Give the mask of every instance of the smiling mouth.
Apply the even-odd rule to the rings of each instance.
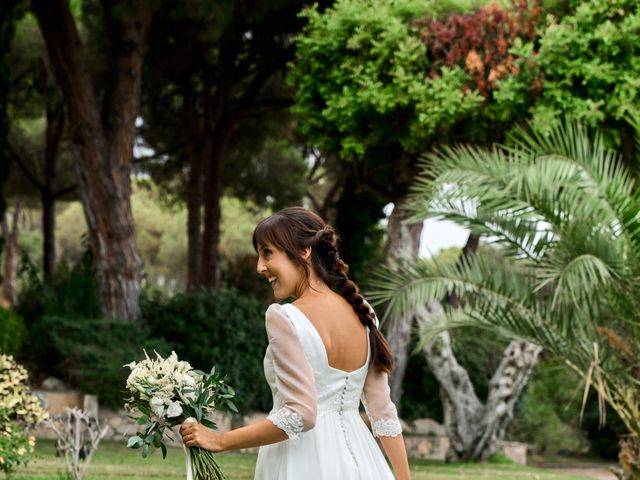
[[[273,278],[269,278],[268,280],[272,287],[273,288],[275,288],[275,285],[277,281],[277,278],[275,277],[271,277]]]

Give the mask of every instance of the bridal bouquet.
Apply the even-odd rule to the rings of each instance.
[[[125,399],[125,408],[135,414],[131,416],[144,430],[129,438],[127,446],[131,448],[142,448],[142,456],[146,458],[153,448],[160,448],[164,459],[168,451],[163,442],[165,429],[179,425],[186,420],[195,420],[210,428],[216,428],[216,424],[205,417],[215,409],[223,409],[236,414],[237,409],[232,400],[235,394],[232,388],[226,384],[214,367],[207,373],[193,369],[188,362],[180,361],[174,351],[166,360],[156,352],[156,359],[151,359],[145,351],[145,359],[125,365],[131,369],[126,385],[129,398]],[[190,448],[186,455],[187,477],[196,480],[225,479],[211,452],[198,448]]]

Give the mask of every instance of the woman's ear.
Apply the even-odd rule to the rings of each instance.
[[[310,259],[312,249],[310,248],[312,247],[306,247],[303,251],[302,256],[306,262],[307,261]]]

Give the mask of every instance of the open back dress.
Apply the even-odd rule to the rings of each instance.
[[[273,407],[267,418],[288,435],[288,440],[260,448],[255,473],[255,480],[392,480],[394,477],[374,436],[398,436],[402,431],[396,409],[391,401],[387,374],[375,368],[369,368],[371,354],[369,345],[366,363],[356,370],[349,372],[331,367],[323,341],[312,322],[294,305],[271,304],[266,313],[266,327],[269,343],[264,360],[265,375],[273,394]],[[361,400],[371,424],[371,432],[358,412]]]

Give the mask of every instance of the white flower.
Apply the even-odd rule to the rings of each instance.
[[[165,411],[164,404],[164,400],[159,397],[155,396],[151,399],[150,404],[151,410],[152,410],[154,414],[161,418],[164,417]]]
[[[181,405],[177,402],[171,402],[168,407],[167,410],[167,416],[168,418],[172,418],[177,417],[181,415],[183,411]]]
[[[182,385],[193,387],[196,383],[195,379],[190,375],[187,373],[182,375],[182,377],[181,381]]]

